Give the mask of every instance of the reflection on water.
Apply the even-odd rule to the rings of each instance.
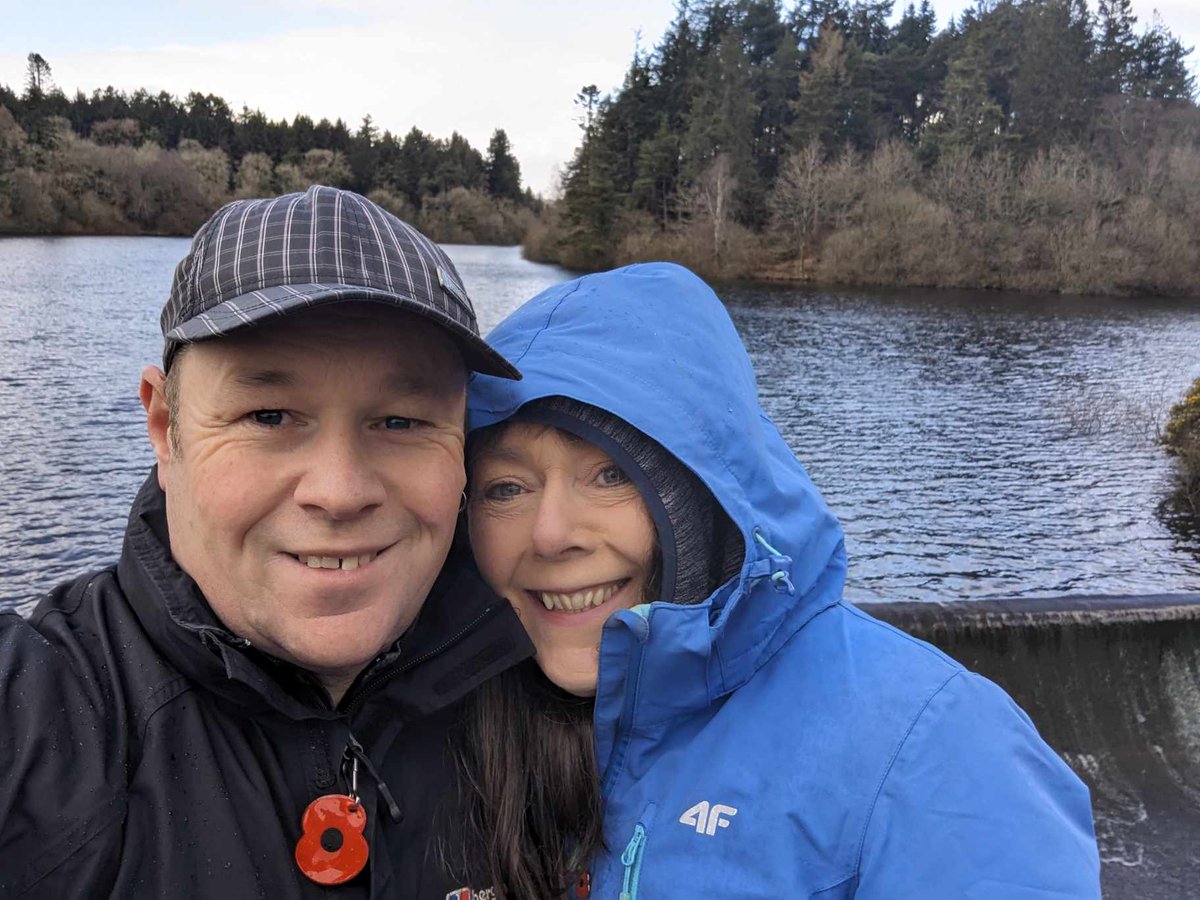
[[[846,528],[851,565],[849,597],[856,600],[1001,597],[1014,595],[1175,591],[1200,587],[1197,544],[1167,529],[1156,513],[1169,477],[1169,463],[1154,443],[1155,426],[1168,405],[1200,370],[1200,309],[1182,303],[950,293],[828,296],[796,291],[741,290],[725,293],[755,359],[762,398]]]
[[[1200,369],[1200,308],[1181,303],[950,293],[861,294],[738,287],[721,290],[755,360],[763,402],[846,527],[851,564],[850,599],[954,599],[1061,593],[1163,592],[1200,589],[1200,537],[1157,514],[1171,466],[1153,442],[1155,425]],[[151,461],[137,396],[138,372],[162,353],[156,318],[186,240],[140,237],[0,240],[0,603],[26,609],[35,596],[66,576],[115,559],[129,504]],[[486,331],[525,299],[569,274],[560,269],[524,262],[515,248],[450,247]]]

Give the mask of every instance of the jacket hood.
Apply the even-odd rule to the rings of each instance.
[[[592,404],[629,422],[667,449],[700,478],[738,528],[745,544],[745,561],[738,576],[696,607],[660,603],[615,614],[606,624],[597,709],[616,674],[606,670],[612,633],[623,626],[642,644],[670,644],[642,658],[643,684],[661,657],[667,670],[661,674],[676,684],[661,700],[663,716],[712,700],[738,687],[816,612],[839,601],[846,571],[842,529],[760,404],[752,364],[721,301],[701,279],[679,265],[657,263],[636,265],[554,286],[524,305],[489,334],[489,342],[524,372],[520,383],[476,375],[469,391],[469,427],[473,430],[507,419],[528,402],[556,394]],[[681,678],[697,688],[683,691]]]

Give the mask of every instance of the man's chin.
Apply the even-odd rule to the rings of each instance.
[[[352,678],[401,635],[415,617],[417,608],[405,615],[394,609],[385,611],[367,606],[342,611],[326,607],[315,615],[309,614],[285,624],[280,623],[263,635],[262,649],[272,652],[268,644],[274,645],[274,654],[320,676],[328,674]],[[326,605],[317,600],[317,608]]]

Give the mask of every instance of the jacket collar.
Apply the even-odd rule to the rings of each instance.
[[[230,632],[215,615],[195,582],[177,566],[170,554],[164,495],[153,468],[133,503],[117,572],[121,587],[152,642],[176,669],[198,684],[234,702],[250,714],[275,713],[294,720],[335,718],[381,701],[414,713],[429,713],[459,700],[489,677],[532,655],[532,646],[510,605],[490,591],[479,577],[467,551],[454,549],[415,622],[398,641],[378,656],[355,681],[338,709],[334,709],[312,673],[253,649],[246,640]]]

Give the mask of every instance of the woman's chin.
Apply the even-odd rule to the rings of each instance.
[[[578,666],[551,661],[543,661],[540,649],[536,660],[546,678],[562,690],[579,697],[589,698],[595,696],[596,692],[598,676],[597,666],[594,659],[589,669],[586,665]]]

